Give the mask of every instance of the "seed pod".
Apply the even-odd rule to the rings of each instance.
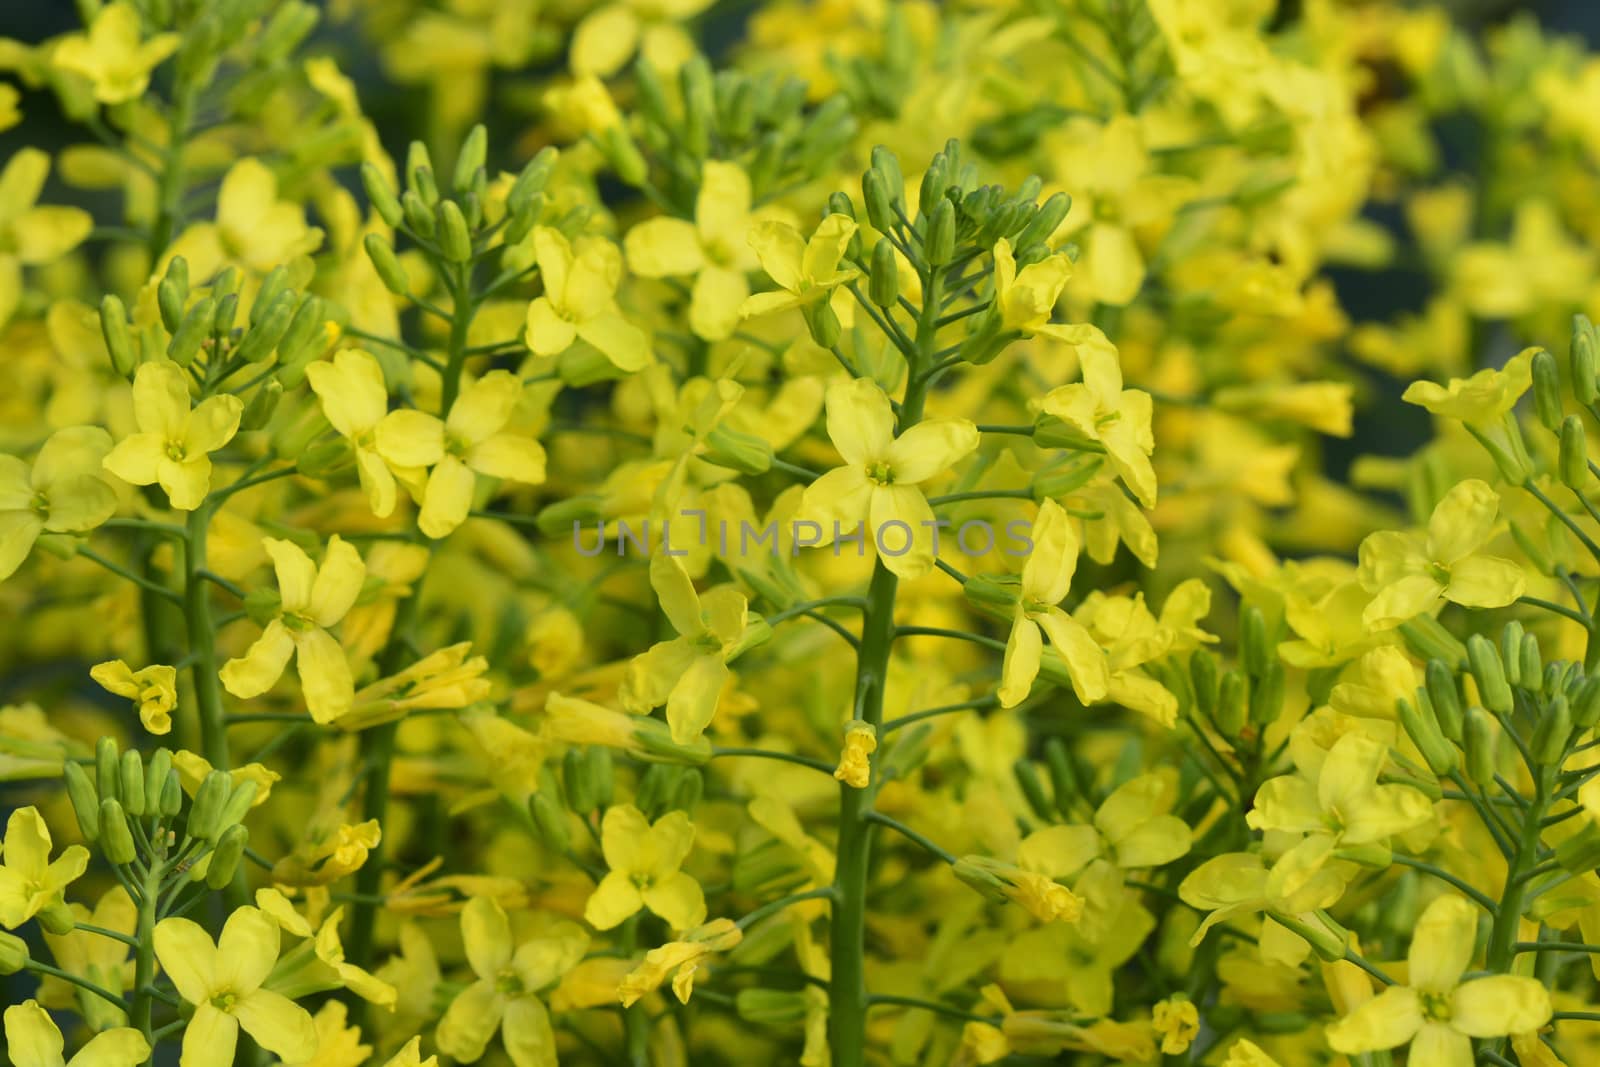
[[[1249,605],[1244,610],[1241,622],[1240,654],[1243,668],[1251,677],[1260,677],[1275,658],[1273,649],[1268,638],[1264,615],[1255,605]]]
[[[1572,717],[1569,703],[1565,695],[1557,693],[1547,704],[1536,725],[1530,747],[1536,763],[1559,770],[1572,732]]]
[[[1237,738],[1243,728],[1252,705],[1247,677],[1240,671],[1234,668],[1223,675],[1219,688],[1215,718],[1217,727],[1224,737]]]
[[[1453,741],[1460,742],[1462,738],[1462,708],[1454,676],[1441,660],[1430,660],[1425,667],[1425,682],[1431,706],[1442,735]]]
[[[126,376],[132,373],[138,361],[128,325],[126,307],[115,294],[108,294],[101,300],[100,311],[101,330],[113,370],[120,375]]]
[[[137,850],[121,804],[115,798],[102,799],[99,816],[100,830],[100,847],[107,860],[114,865],[130,865],[137,857]]]
[[[1050,798],[1046,793],[1037,771],[1032,762],[1025,758],[1016,760],[1013,766],[1013,774],[1028,804],[1039,818],[1047,822],[1054,821],[1054,806]]]
[[[221,890],[233,881],[248,841],[248,831],[243,825],[235,824],[224,830],[210,854],[204,881],[211,890]]]
[[[102,736],[96,743],[96,765],[95,784],[99,798],[118,798],[120,794],[120,755],[118,747],[114,739],[108,736]]]
[[[120,795],[125,811],[132,816],[139,817],[146,814],[147,808],[145,789],[145,769],[142,757],[138,750],[132,749],[123,752],[120,763]]]
[[[953,203],[942,197],[928,222],[923,248],[929,263],[934,266],[944,266],[954,258],[956,221]]]
[[[262,362],[269,358],[281,343],[289,329],[297,306],[295,295],[285,291],[278,294],[273,300],[272,304],[242,337],[235,351],[237,356],[247,362]]]
[[[160,814],[165,818],[170,818],[177,815],[182,808],[183,796],[179,775],[175,771],[169,771],[160,792]]]
[[[1499,652],[1482,633],[1474,633],[1467,641],[1467,662],[1472,668],[1472,677],[1478,684],[1478,697],[1486,708],[1505,716],[1514,705]]]
[[[92,844],[99,837],[99,800],[95,787],[83,765],[69,759],[62,765],[67,792],[84,839]]]
[[[1218,694],[1218,673],[1216,659],[1208,650],[1201,648],[1195,650],[1191,655],[1189,663],[1190,683],[1194,693],[1195,705],[1202,715],[1208,719],[1213,719],[1215,714]]]
[[[474,126],[463,141],[455,163],[452,182],[452,187],[459,196],[472,189],[476,173],[485,166],[487,153],[487,132],[485,126],[481,123]]]
[[[394,227],[398,226],[404,218],[404,213],[394,191],[377,167],[370,163],[363,163],[360,169],[362,182],[370,205],[387,226]]]
[[[1259,727],[1265,727],[1276,720],[1282,709],[1286,683],[1284,665],[1273,660],[1251,688],[1249,696],[1249,721]]]
[[[869,296],[874,304],[885,310],[892,308],[898,303],[899,293],[897,261],[894,248],[887,238],[881,238],[874,247],[870,263]]]
[[[1424,716],[1412,702],[1399,697],[1396,702],[1398,715],[1406,732],[1423,756],[1431,771],[1438,777],[1446,777],[1456,769],[1459,761],[1457,750],[1445,740],[1430,716]]]
[[[1465,755],[1465,768],[1468,778],[1481,787],[1486,788],[1493,784],[1496,767],[1495,743],[1496,739],[1494,719],[1480,707],[1471,707],[1465,711],[1463,748]]]
[[[1521,644],[1525,631],[1521,623],[1514,620],[1507,623],[1503,629],[1499,647],[1500,657],[1504,675],[1508,684],[1514,686],[1521,684],[1520,668],[1521,664]]]
[[[1587,484],[1589,473],[1585,432],[1580,416],[1574,415],[1566,418],[1561,425],[1559,443],[1558,473],[1563,484],[1576,491],[1581,491]]]
[[[873,228],[885,233],[892,232],[898,222],[892,208],[889,190],[884,176],[877,168],[867,170],[863,175],[862,188],[864,201],[869,221]]]
[[[530,811],[542,841],[553,851],[563,854],[570,849],[571,842],[565,810],[543,790],[533,792],[529,800]],[[650,811],[641,804],[641,811]]]
[[[383,284],[392,294],[404,296],[409,293],[409,280],[392,247],[381,235],[370,233],[362,240],[365,250]]]
[[[186,314],[173,335],[167,349],[168,358],[183,367],[189,366],[195,359],[212,328],[215,316],[216,302],[215,297],[207,296],[196,303]]]
[[[574,748],[568,750],[563,761],[562,778],[567,805],[570,810],[581,816],[587,816],[596,809],[596,796],[589,777],[589,767],[580,750]]]
[[[1554,433],[1560,428],[1563,418],[1559,373],[1553,356],[1547,350],[1541,349],[1533,356],[1531,367],[1536,416],[1546,429]]]
[[[1044,745],[1044,755],[1052,786],[1055,809],[1063,818],[1071,818],[1071,809],[1074,800],[1083,796],[1081,785],[1070,755],[1064,742],[1058,737],[1051,737]]]
[[[191,805],[188,821],[188,834],[201,840],[214,842],[222,830],[222,812],[231,791],[231,778],[225,771],[213,770],[204,779],[196,792]]]

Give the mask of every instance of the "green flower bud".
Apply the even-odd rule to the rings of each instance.
[[[530,812],[541,839],[548,848],[557,853],[565,853],[571,848],[571,839],[565,810],[545,792],[541,790],[533,792],[529,799]]]
[[[1429,699],[1441,732],[1446,738],[1460,743],[1462,737],[1462,709],[1454,675],[1442,661],[1430,659],[1425,668],[1425,682]]]
[[[1064,818],[1071,818],[1073,801],[1084,796],[1078,773],[1065,743],[1060,737],[1051,737],[1044,745],[1044,756],[1051,783],[1055,809]]]
[[[689,768],[677,777],[666,806],[666,810],[680,810],[691,812],[697,807],[704,795],[704,779],[698,768]]]
[[[1600,379],[1597,375],[1596,343],[1593,326],[1583,314],[1575,315],[1570,355],[1574,394],[1579,404],[1587,406],[1600,401]]]
[[[1506,680],[1500,655],[1492,643],[1482,635],[1474,634],[1469,638],[1466,646],[1469,666],[1484,706],[1494,712],[1507,715],[1514,706],[1512,690]]]
[[[69,759],[62,765],[67,792],[83,837],[92,844],[99,837],[99,799],[95,787],[83,765]]]
[[[101,849],[108,861],[115,865],[130,865],[137,857],[137,851],[122,805],[114,798],[108,797],[102,800],[99,815]]]
[[[1398,698],[1396,703],[1398,715],[1406,732],[1423,756],[1431,771],[1438,777],[1446,777],[1458,767],[1458,751],[1446,741],[1431,717],[1421,713],[1416,705],[1404,698]],[[1419,690],[1419,695],[1425,696],[1425,691]]]
[[[1282,710],[1286,683],[1284,666],[1275,660],[1270,662],[1251,688],[1249,695],[1249,721],[1260,728],[1275,722]]]
[[[1018,602],[1019,588],[1015,583],[1007,583],[976,575],[963,583],[963,593],[970,604],[976,609],[995,618],[1008,620],[1014,616]]]
[[[589,766],[581,751],[575,748],[568,750],[563,760],[562,777],[566,802],[569,809],[580,816],[587,816],[597,808],[597,800],[591,779]]]
[[[196,303],[186,314],[173,335],[167,349],[168,358],[186,368],[194,361],[213,326],[216,308],[215,297],[207,296]]]
[[[1531,367],[1536,416],[1544,427],[1553,433],[1557,431],[1563,420],[1559,373],[1553,356],[1547,350],[1541,349],[1533,356]]]
[[[436,208],[438,237],[441,250],[447,259],[457,263],[467,263],[473,258],[472,242],[466,220],[459,205],[454,200],[442,200]]]
[[[714,83],[711,67],[705,56],[696,54],[679,68],[680,88],[684,111],[683,134],[683,147],[693,159],[704,159],[709,153],[712,133],[716,126]]]
[[[1030,488],[1035,499],[1040,500],[1063,497],[1080,489],[1095,477],[1103,464],[1101,457],[1096,455],[1080,455],[1048,466],[1034,475]]]
[[[424,145],[419,141],[413,141],[409,146],[406,171],[409,182],[407,193],[415,193],[425,206],[431,208],[439,202],[439,193],[430,159]]]
[[[121,801],[127,814],[137,817],[146,815],[147,807],[145,791],[145,769],[142,757],[138,750],[132,748],[122,753],[120,764],[120,791]]]
[[[1055,806],[1045,790],[1036,768],[1030,760],[1025,758],[1015,761],[1013,767],[1014,776],[1027,802],[1037,816],[1047,822],[1054,820]]]
[[[1189,662],[1189,673],[1196,706],[1202,715],[1209,720],[1214,718],[1218,696],[1218,670],[1215,656],[1205,649],[1200,647],[1191,654]]]
[[[424,240],[431,239],[436,231],[436,222],[434,214],[426,201],[415,190],[409,189],[400,197],[405,221],[412,231]]]
[[[267,426],[276,410],[284,391],[281,383],[275,378],[269,380],[258,388],[247,403],[241,415],[240,430],[245,432],[261,430]]]
[[[1459,669],[1467,660],[1466,648],[1432,616],[1420,615],[1402,624],[1397,628],[1409,647],[1422,659],[1439,659],[1454,669]]]
[[[576,536],[581,532],[583,527],[600,519],[599,497],[591,494],[572,497],[549,504],[535,516],[535,525],[545,537]]]
[[[73,932],[76,927],[75,917],[64,900],[58,897],[47,904],[37,914],[36,918],[41,928],[48,934],[59,937],[63,937]]]
[[[219,299],[216,306],[212,324],[212,330],[216,335],[225,337],[232,331],[239,307],[239,297],[237,293],[229,293]]]
[[[476,173],[485,166],[487,155],[487,130],[481,123],[474,126],[463,141],[455,163],[451,188],[460,196],[473,189]]]
[[[255,781],[245,780],[232,787],[221,810],[219,825],[223,830],[242,822],[255,801],[259,788]]]
[[[998,306],[992,304],[989,308],[975,316],[968,334],[961,344],[957,354],[961,360],[974,365],[983,365],[991,361],[1001,353],[1009,342],[1020,335],[1014,331],[1005,331]]]
[[[158,310],[163,324],[169,333],[176,332],[184,317],[189,291],[188,273],[186,260],[181,255],[173,258],[166,273],[157,287]]]
[[[777,841],[766,841],[752,848],[743,849],[735,856],[731,878],[734,889],[738,893],[765,896],[783,892],[805,881],[808,876],[793,850]]]
[[[262,315],[243,335],[235,351],[236,355],[247,362],[263,362],[271,356],[288,333],[297,307],[295,294],[285,291],[278,294]]]
[[[120,753],[116,741],[108,736],[102,736],[97,740],[95,764],[96,768],[95,783],[98,795],[102,798],[118,798],[120,794]]]
[[[672,739],[668,725],[657,719],[640,717],[633,723],[631,740],[636,747],[630,752],[638,758],[650,762],[668,763],[692,766],[703,765],[711,758],[711,747],[709,741],[703,737],[687,744],[680,744]]]
[[[1600,866],[1600,828],[1591,823],[1584,825],[1580,830],[1556,844],[1554,850],[1555,858],[1564,870],[1579,875],[1590,873]]]
[[[869,221],[873,228],[885,233],[892,232],[899,222],[891,206],[891,199],[887,180],[880,170],[873,168],[864,173],[862,183],[863,198]]]
[[[928,223],[923,243],[924,254],[931,265],[938,267],[950,263],[955,253],[956,222],[954,206],[948,198],[941,198]]]
[[[1471,707],[1465,711],[1463,748],[1465,756],[1465,770],[1468,778],[1481,787],[1486,788],[1493,784],[1496,767],[1496,726],[1492,717],[1481,708]]]
[[[870,263],[869,296],[873,303],[883,309],[887,310],[897,305],[899,297],[898,268],[895,250],[887,238],[880,238],[873,250]]]
[[[182,808],[183,796],[179,775],[175,771],[169,771],[160,792],[160,813],[163,818],[170,818],[177,815]]]
[[[904,178],[896,155],[884,145],[873,147],[870,157],[871,169],[879,173],[884,181],[889,202],[897,205],[904,204]]]
[[[640,776],[635,793],[634,804],[653,821],[660,815],[665,798],[670,792],[680,771],[679,767],[660,764],[655,764],[646,768],[645,772]]]
[[[546,146],[527,163],[514,182],[507,198],[507,209],[514,214],[524,213],[545,188],[559,156],[553,146]]]
[[[955,877],[993,902],[1002,903],[1008,899],[1005,891],[1007,886],[998,874],[989,869],[987,858],[979,856],[963,856],[950,868]]]
[[[1575,728],[1582,731],[1593,729],[1600,720],[1600,675],[1586,678],[1572,699],[1572,717]]]
[[[145,764],[144,794],[148,814],[158,814],[161,792],[167,777],[172,769],[171,751],[164,747],[158,747]]]
[[[108,294],[101,300],[100,315],[102,334],[113,369],[120,375],[127,376],[132,373],[138,362],[128,324],[126,308],[122,301],[114,294]]]
[[[608,128],[598,134],[598,142],[614,171],[625,184],[637,187],[644,184],[648,176],[648,163],[625,127],[619,124]]]
[[[1258,678],[1266,671],[1267,665],[1275,660],[1275,648],[1269,639],[1264,615],[1255,605],[1247,605],[1242,613],[1240,647],[1241,664],[1248,675]]]
[[[1503,629],[1499,649],[1504,675],[1509,685],[1515,686],[1520,684],[1521,644],[1525,631],[1520,621],[1512,620]]]
[[[1586,436],[1580,416],[1574,415],[1566,418],[1561,425],[1559,443],[1558,473],[1563,484],[1576,491],[1581,491],[1587,485],[1589,472],[1586,444]]]
[[[233,824],[223,831],[209,855],[205,878],[206,885],[212,890],[221,890],[233,881],[248,841],[248,832],[243,825]]]
[[[764,473],[770,470],[774,456],[773,449],[769,442],[752,434],[727,429],[719,426],[708,434],[705,441],[706,449],[701,458],[709,463],[751,475]]]
[[[222,814],[232,789],[230,776],[222,770],[213,770],[204,779],[196,792],[191,805],[187,827],[190,836],[205,841],[215,842],[223,829]]]
[[[1559,693],[1552,697],[1540,716],[1535,728],[1531,744],[1531,751],[1537,763],[1559,769],[1572,733],[1572,718],[1569,702],[1566,696]]]
[[[671,125],[665,88],[655,67],[641,54],[635,63],[633,69],[636,98],[639,113],[646,123],[661,130]]]
[[[952,169],[948,157],[942,152],[933,157],[928,168],[924,171],[919,190],[919,215],[925,219],[931,219],[932,214],[946,199],[944,193],[951,181]]]
[[[802,312],[813,340],[822,348],[830,349],[838,342],[842,329],[841,324],[829,301],[823,300],[804,308]]]
[[[1543,675],[1542,657],[1537,638],[1530,634],[1524,634],[1521,645],[1519,674],[1520,678],[1519,685],[1536,696],[1542,691]]]
[[[1045,242],[1057,229],[1070,211],[1072,201],[1070,196],[1063,192],[1057,192],[1042,204],[1019,233],[1014,243],[1015,247],[1024,248],[1036,243]]]
[[[1240,671],[1235,669],[1223,674],[1220,684],[1215,718],[1218,730],[1227,738],[1237,738],[1245,725],[1247,714],[1253,705],[1249,691],[1248,678]]]
[[[363,240],[363,246],[382,283],[392,294],[404,296],[410,292],[409,280],[392,247],[380,234],[370,233]]]
[[[387,226],[392,228],[400,225],[404,218],[404,213],[394,191],[377,167],[368,162],[362,164],[360,169],[361,179],[370,205]]]
[[[286,59],[299,46],[315,27],[319,19],[319,13],[315,7],[306,3],[295,2],[286,4],[274,12],[257,40],[256,59],[261,66],[270,67]]]
[[[304,451],[296,458],[296,470],[307,477],[325,479],[351,465],[353,458],[348,442],[341,438],[323,442]]]
[[[28,946],[21,938],[7,932],[0,932],[0,976],[9,976],[22,970],[30,960]]]
[[[741,1019],[758,1025],[776,1027],[791,1027],[801,1024],[805,1019],[810,1006],[805,992],[747,988],[736,993],[736,1011]]]

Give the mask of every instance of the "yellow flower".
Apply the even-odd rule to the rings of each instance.
[[[1408,955],[1408,985],[1393,985],[1326,1029],[1327,1042],[1334,1050],[1348,1055],[1396,1048],[1411,1043],[1409,1062],[1420,1067],[1469,1067],[1475,1061],[1471,1038],[1499,1037],[1538,1029],[1548,1022],[1553,1011],[1548,991],[1537,978],[1497,974],[1461,982],[1461,977],[1471,964],[1476,940],[1477,916],[1472,905],[1459,896],[1443,896],[1433,901],[1416,922]]]
[[[184,1030],[180,1067],[206,1067],[233,1062],[240,1026],[261,1046],[289,1062],[308,1059],[317,1051],[317,1031],[309,1013],[291,1000],[262,986],[279,959],[279,926],[258,908],[243,906],[232,912],[215,944],[200,925],[183,918],[165,918],[154,928],[154,949],[161,966],[183,1000],[195,1008]]]
[[[714,716],[731,673],[727,663],[770,633],[764,621],[747,611],[747,598],[732,585],[716,587],[700,597],[680,559],[662,553],[651,558],[650,579],[662,610],[680,636],[657,644],[630,661],[619,692],[619,700],[627,711],[642,715],[665,702],[667,720],[674,741],[689,745],[702,735]]]
[[[1486,482],[1471,478],[1454,485],[1434,509],[1425,532],[1380,530],[1362,541],[1359,551],[1361,583],[1374,597],[1363,612],[1363,621],[1373,629],[1387,629],[1435,607],[1441,599],[1473,608],[1499,607],[1512,603],[1524,593],[1526,581],[1522,568],[1513,561],[1478,551],[1492,538],[1500,498]]]
[[[64,1038],[50,1016],[35,1000],[30,999],[5,1009],[4,1028],[8,1053],[13,1067],[137,1067],[150,1055],[150,1045],[138,1029],[119,1027],[97,1034],[69,1060],[64,1059]]]
[[[995,300],[1003,330],[1021,332],[1025,337],[1038,334],[1070,341],[1077,337],[1074,328],[1051,324],[1050,320],[1061,292],[1072,271],[1071,261],[1064,253],[1051,255],[1018,271],[1010,242],[1002,237],[993,248]]]
[[[1083,900],[1071,889],[1056,880],[1068,873],[1054,865],[1055,856],[1031,852],[1019,855],[1020,863],[1014,864],[990,857],[971,855],[961,857],[951,868],[958,878],[997,900],[1008,900],[1022,907],[1042,924],[1056,921],[1075,922],[1083,915]]]
[[[278,681],[292,656],[298,655],[298,671],[308,711],[317,723],[330,723],[349,710],[355,693],[351,669],[337,640],[327,631],[345,616],[361,591],[366,569],[355,547],[333,535],[320,568],[294,543],[273,538],[263,538],[263,545],[273,561],[281,600],[281,608],[243,657],[228,660],[219,673],[223,684],[232,695],[247,699],[264,693]]]
[[[1240,1039],[1229,1048],[1226,1060],[1222,1063],[1222,1067],[1282,1067],[1279,1063],[1254,1043],[1246,1039]]]
[[[35,807],[29,806],[14,810],[7,821],[0,872],[0,926],[13,930],[44,909],[60,903],[64,888],[83,874],[89,859],[89,852],[81,845],[68,846],[54,862],[49,861],[52,840],[46,823]]]
[[[741,306],[750,293],[745,273],[759,264],[745,239],[750,225],[751,193],[749,178],[737,164],[712,160],[705,163],[693,222],[660,216],[632,227],[624,242],[628,262],[634,273],[647,278],[694,276],[688,319],[695,334],[709,341],[723,340],[732,334],[739,322]]]
[[[438,1060],[436,1055],[431,1055],[425,1058],[421,1057],[420,1048],[421,1037],[414,1036],[385,1063],[384,1067],[438,1067]]]
[[[316,1051],[309,1059],[291,1064],[282,1064],[281,1067],[360,1067],[368,1062],[373,1048],[361,1041],[362,1034],[359,1026],[348,1025],[348,1008],[342,1001],[328,1000],[313,1018],[318,1040]]]
[[[1023,566],[1020,593],[1003,660],[1001,685],[996,692],[1003,707],[1014,707],[1028,695],[1039,670],[1044,635],[1066,663],[1078,699],[1086,705],[1106,698],[1110,680],[1107,656],[1086,628],[1057,605],[1068,593],[1079,555],[1079,543],[1066,510],[1053,500],[1044,501],[1032,525],[1033,548]]]
[[[105,468],[132,485],[160,484],[174,509],[188,511],[200,506],[209,492],[212,466],[209,454],[225,446],[237,432],[244,403],[234,394],[215,395],[191,408],[188,379],[182,367],[165,359],[139,365],[133,385],[134,416],[140,431],[123,439],[104,459]]]
[[[1185,1052],[1198,1034],[1200,1027],[1199,1015],[1196,1006],[1183,994],[1179,993],[1157,1002],[1153,1009],[1153,1027],[1161,1038],[1161,1052],[1167,1055],[1179,1055]]]
[[[16,151],[0,172],[0,326],[4,326],[16,309],[21,297],[21,266],[51,263],[73,249],[86,238],[93,227],[93,217],[80,208],[60,206],[36,206],[50,168],[49,156],[35,148],[27,147]]]
[[[337,351],[330,362],[315,362],[306,368],[307,380],[320,399],[324,415],[340,435],[348,439],[354,451],[360,482],[375,516],[386,517],[392,513],[397,498],[395,476],[390,467],[402,470],[410,481],[419,481],[424,464],[417,452],[438,436],[435,417],[409,408],[389,412],[387,390],[381,365],[370,354],[353,348]]]
[[[163,256],[162,266],[178,255],[185,256],[195,276],[206,276],[234,262],[258,274],[315,251],[322,243],[323,231],[306,225],[303,207],[296,201],[278,198],[278,180],[270,169],[258,159],[246,157],[238,160],[223,177],[218,193],[215,223],[192,224]]]
[[[1453,379],[1444,387],[1425,381],[1417,381],[1408,386],[1401,398],[1407,402],[1418,405],[1436,415],[1457,419],[1474,426],[1490,425],[1511,410],[1531,385],[1531,363],[1539,348],[1529,347],[1508,360],[1502,368],[1486,368],[1465,379]]]
[[[1378,783],[1377,779],[1388,757],[1388,747],[1364,734],[1352,732],[1340,737],[1314,771],[1302,766],[1300,774],[1279,776],[1266,781],[1258,790],[1252,810],[1246,814],[1246,821],[1252,829],[1304,834],[1326,842],[1328,849],[1376,845],[1387,851],[1389,838],[1430,822],[1434,808],[1427,796],[1413,786]]]
[[[141,42],[140,16],[137,8],[124,0],[118,0],[96,13],[87,34],[72,34],[58,43],[52,54],[54,64],[92,82],[96,100],[103,104],[114,105],[137,99],[146,91],[153,70],[177,49],[182,37],[174,33],[161,33]]]
[[[844,746],[834,774],[835,779],[845,783],[853,788],[864,789],[870,784],[871,774],[870,756],[878,746],[875,728],[869,723],[859,720],[853,720],[846,729]]]
[[[871,379],[856,379],[831,385],[827,393],[828,433],[846,464],[825,473],[805,489],[798,513],[820,525],[821,544],[827,544],[865,521],[864,537],[872,543],[885,567],[903,579],[917,578],[934,568],[936,518],[919,486],[955,465],[977,447],[980,437],[974,423],[962,418],[935,418],[922,421],[895,437],[895,420],[888,395]]]
[[[445,538],[468,518],[476,488],[476,474],[530,484],[544,481],[546,456],[538,440],[505,430],[522,398],[522,382],[508,371],[493,371],[464,385],[443,422],[417,411],[401,422],[388,415],[378,427],[379,451],[405,467],[432,467],[422,492],[418,528],[430,538]]]
[[[460,914],[465,953],[477,980],[456,996],[438,1024],[435,1037],[440,1052],[463,1062],[473,1062],[482,1057],[489,1041],[499,1030],[509,1058],[518,1067],[555,1067],[556,1044],[546,1008],[537,993],[556,982],[582,959],[588,947],[588,936],[571,923],[558,923],[545,935],[517,944],[504,910],[491,898],[474,896]]]
[[[84,979],[120,995],[132,985],[136,972],[128,943],[81,928],[90,925],[133,937],[138,920],[137,907],[125,889],[119,885],[101,895],[92,912],[82,904],[70,903],[68,908],[76,925],[70,933],[59,935],[44,931],[44,937],[58,967],[73,976]],[[81,1015],[89,1028],[96,1032],[128,1024],[127,1014],[123,1009],[64,979],[52,975],[41,977],[38,996],[47,1008],[57,1009],[70,1007]]]
[[[0,581],[13,575],[42,533],[74,533],[93,529],[111,517],[117,509],[116,493],[100,474],[103,458],[111,448],[111,439],[103,429],[85,426],[60,430],[49,436],[31,465],[16,457],[0,454]]]
[[[393,986],[345,959],[339,928],[344,916],[344,907],[334,908],[317,928],[295,909],[289,899],[276,889],[264,888],[255,892],[256,905],[285,931],[305,942],[287,954],[273,972],[274,988],[294,998],[345,987],[369,1002],[382,1007],[393,1007],[398,993]]]
[[[1226,853],[1203,862],[1180,883],[1179,895],[1188,906],[1208,913],[1190,940],[1190,945],[1198,945],[1213,926],[1234,918],[1259,912],[1278,913],[1294,919],[1333,905],[1344,894],[1344,880],[1326,864],[1323,851],[1303,848],[1292,849],[1268,868],[1259,855],[1248,853]],[[1310,949],[1306,942],[1269,918],[1264,921],[1261,952],[1269,958],[1296,965]]]
[[[177,704],[176,681],[176,668],[165,665],[152,665],[133,671],[123,660],[113,660],[95,665],[90,671],[91,678],[108,691],[135,701],[143,727],[152,734],[163,735],[171,731],[171,713]]]
[[[839,269],[839,263],[857,229],[856,222],[843,214],[829,214],[808,241],[792,226],[777,220],[761,221],[751,229],[748,239],[764,270],[780,287],[779,291],[752,295],[741,304],[740,317],[748,318],[806,306],[827,298],[835,288],[857,278],[861,272],[853,268]]]
[[[644,907],[666,920],[675,931],[692,928],[705,920],[706,907],[702,889],[694,878],[680,869],[692,846],[696,828],[683,810],[673,810],[652,824],[633,805],[618,805],[607,809],[601,827],[601,848],[610,869],[586,903],[584,918],[599,930],[611,930]]]
[[[616,246],[600,237],[582,237],[575,248],[559,230],[537,226],[532,237],[544,293],[528,306],[525,341],[535,354],[552,357],[566,351],[577,339],[586,342],[622,371],[631,373],[644,367],[652,358],[648,336],[624,317],[614,298],[622,273],[622,257]]]
[[[371,850],[377,846],[382,836],[378,821],[374,819],[357,824],[340,823],[330,830],[325,828],[307,832],[294,850],[280,860],[273,868],[271,876],[277,883],[304,886],[321,886],[330,884],[356,871],[364,865]]]
[[[641,963],[622,982],[617,992],[624,1007],[631,1006],[648,993],[658,988],[671,976],[674,994],[681,1003],[687,1004],[692,994],[694,976],[712,954],[731,950],[743,940],[743,932],[732,920],[721,918],[688,931],[681,940],[670,942],[648,952]]]
[[[1075,433],[1102,446],[1114,471],[1147,509],[1155,506],[1157,494],[1156,477],[1149,458],[1154,448],[1151,420],[1153,408],[1150,393],[1124,387],[1117,350],[1094,326],[1060,327],[1077,332],[1071,342],[1076,344],[1082,371],[1082,382],[1053,388],[1039,403],[1040,409],[1070,427]]]
[[[228,772],[232,788],[237,789],[247,784],[255,788],[251,804],[252,808],[259,806],[270,797],[272,788],[283,777],[257,761],[231,768]],[[172,754],[173,767],[178,772],[181,786],[185,793],[193,797],[205,779],[215,769],[206,759],[198,754],[187,750],[178,750]]]
[[[694,50],[693,42],[675,22],[695,16],[710,6],[711,0],[616,0],[600,6],[586,14],[574,28],[570,48],[570,67],[576,74],[608,77],[618,72],[637,49],[641,50],[646,61],[668,72],[676,69]]]

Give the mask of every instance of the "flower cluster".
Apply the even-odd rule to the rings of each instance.
[[[1600,57],[1524,18],[1477,32],[1436,3],[1167,0],[611,0],[601,3],[243,0],[85,0],[79,29],[40,41],[0,40],[0,128],[20,145],[0,167],[0,931],[5,1056],[19,1067],[269,1063],[290,1067],[783,1063],[815,1067],[1002,1063],[1580,1067],[1600,1054],[1600,468],[1588,457],[1600,420]],[[1374,309],[1365,291],[1416,291],[1414,305]]]

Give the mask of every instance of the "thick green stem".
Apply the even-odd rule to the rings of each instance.
[[[1486,966],[1492,973],[1508,973],[1516,954],[1516,944],[1529,880],[1528,875],[1538,864],[1541,826],[1549,801],[1549,788],[1545,777],[1549,772],[1543,771],[1534,798],[1523,815],[1522,830],[1517,848],[1509,867],[1504,891],[1495,915],[1486,953]]]
[[[172,109],[169,140],[158,185],[157,202],[157,216],[151,230],[148,251],[152,263],[158,261],[169,245],[181,220],[182,200],[185,190],[183,158],[188,131],[192,118],[195,94],[187,87],[181,85],[176,88]]]
[[[135,971],[132,1009],[130,1013],[130,1024],[144,1035],[152,1049],[152,1056],[146,1062],[153,1062],[156,1039],[152,1026],[152,1011],[154,996],[151,986],[155,972],[155,960],[153,938],[164,867],[152,857],[151,870],[145,878],[139,903],[136,930]]]
[[[829,995],[829,1024],[833,1067],[862,1067],[866,1060],[866,1016],[869,1002],[865,979],[865,930],[872,830],[872,790],[841,784],[834,903],[830,934],[831,972]],[[883,699],[895,629],[894,613],[898,579],[880,558],[875,565],[867,596],[858,655],[853,715],[878,729],[883,723]],[[902,434],[921,419],[929,380],[921,373],[935,350],[939,301],[938,277],[935,273],[924,280],[924,305],[917,325],[916,358],[908,360],[907,386],[900,408],[898,432]]]
[[[207,533],[211,511],[207,505],[189,513],[186,530],[184,604],[189,654],[193,661],[192,675],[198,711],[202,754],[215,769],[231,770],[222,693],[218,669],[209,590],[202,572],[206,569]]]

